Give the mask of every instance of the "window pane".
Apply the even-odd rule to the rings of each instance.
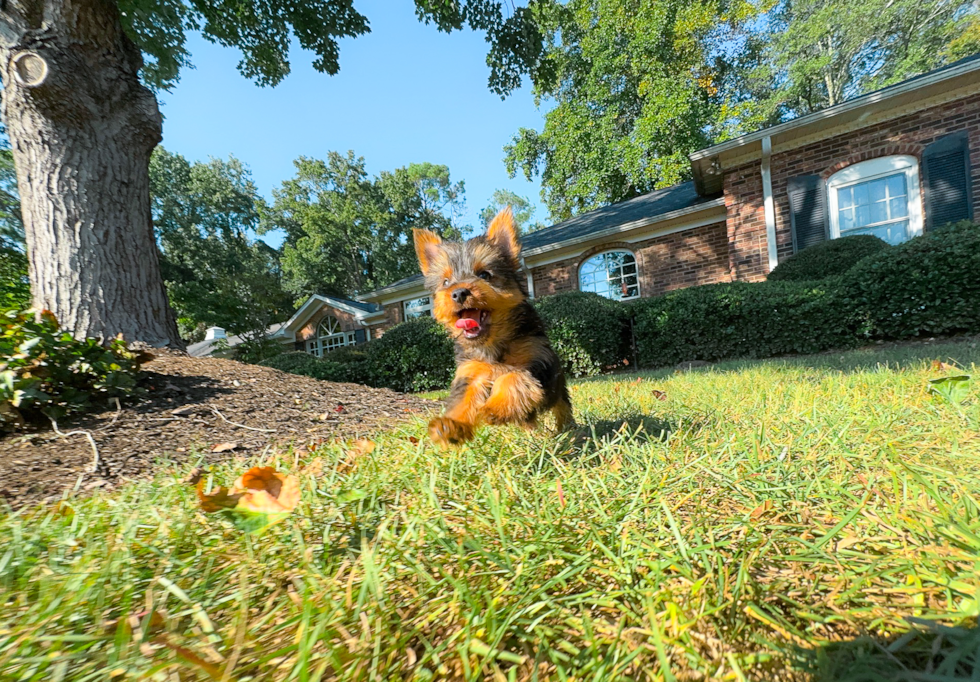
[[[875,202],[870,205],[870,218],[869,223],[877,223],[886,222],[888,219],[888,204],[883,201]]]
[[[905,172],[884,178],[884,180],[887,185],[888,193],[889,198],[899,197],[903,197],[907,195],[907,185]]]
[[[855,226],[854,219],[854,208],[849,208],[847,209],[842,209],[839,213],[839,222],[841,231],[851,229]]]
[[[906,197],[891,198],[889,202],[890,212],[890,219],[900,218],[908,217],[908,201]]]
[[[864,227],[856,229],[847,234],[867,234],[876,236],[890,244],[895,245],[902,243],[908,239],[908,219],[902,221],[874,227]]]
[[[870,201],[874,202],[883,201],[886,197],[886,191],[887,187],[886,182],[887,179],[880,179],[869,182],[869,193]]]
[[[853,187],[854,204],[857,206],[866,206],[869,202],[868,183],[860,183]]]
[[[620,300],[639,296],[636,262],[635,258],[630,252],[620,251],[596,255],[581,265],[579,273],[579,290],[594,292],[605,297]]]
[[[866,202],[865,204],[856,206],[856,211],[855,220],[856,224],[861,226],[869,224],[871,222],[870,217],[870,209]]]
[[[853,195],[851,186],[838,190],[838,199],[839,207],[842,211],[853,206]]]

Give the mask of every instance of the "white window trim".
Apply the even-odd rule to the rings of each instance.
[[[635,300],[641,298],[641,289],[639,273],[639,261],[634,251],[626,248],[613,248],[594,253],[582,260],[577,269],[577,287],[581,292],[581,274],[582,268],[586,263],[595,258],[610,253],[628,253],[633,256],[636,267],[636,287],[637,291],[636,295],[627,298],[611,299],[609,300],[628,301]]]
[[[428,294],[426,295],[405,300],[402,304],[403,315],[405,320],[414,319],[409,317],[409,313],[408,308],[409,304],[424,298],[428,298],[429,301],[427,305],[415,310],[416,313],[428,311],[430,317],[432,316],[433,304],[433,296]],[[421,317],[417,313],[414,317]]]
[[[356,331],[336,331],[335,333],[325,334],[321,333],[326,322],[331,318],[336,322],[336,329],[340,329],[340,322],[334,316],[326,316],[317,325],[317,335],[307,341],[307,352],[317,357],[322,357],[332,351],[342,347],[356,345]],[[327,350],[328,342],[337,339],[342,340],[342,343],[338,344]]]
[[[909,237],[921,236],[923,232],[923,218],[919,176],[918,161],[915,156],[902,155],[882,157],[854,164],[832,175],[827,181],[830,219],[830,235],[832,239],[840,238],[838,202],[838,190],[862,182],[894,174],[905,171],[909,208]]]

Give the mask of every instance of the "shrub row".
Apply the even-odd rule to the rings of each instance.
[[[876,238],[850,237],[810,248],[783,262],[761,283],[736,282],[688,288],[657,297],[624,304],[589,293],[571,292],[543,298],[534,303],[548,328],[551,341],[569,376],[590,376],[637,361],[638,366],[650,368],[696,360],[714,361],[742,357],[757,358],[851,347],[873,339],[901,339],[924,335],[980,331],[980,228],[970,222],[948,226],[893,248]],[[320,360],[303,353],[288,353],[264,362],[269,366],[322,379],[364,383],[408,392],[447,387],[454,370],[452,343],[439,325],[428,317],[394,326],[380,339],[358,349],[337,351]]]
[[[360,347],[338,349],[320,359],[302,351],[285,353],[267,359],[259,364],[292,373],[330,381],[358,383],[406,392],[415,392],[443,388],[450,383],[454,370],[453,344],[443,329],[432,318],[419,318],[398,325],[387,331],[382,338]]]

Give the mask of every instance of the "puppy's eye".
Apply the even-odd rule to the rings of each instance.
[[[447,277],[445,280],[444,278],[443,285],[444,287],[448,287],[450,282],[450,281]]]
[[[485,281],[489,281],[492,277],[491,273],[487,271],[482,271],[478,273],[477,272],[477,276]]]

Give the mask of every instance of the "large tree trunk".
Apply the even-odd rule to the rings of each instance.
[[[112,337],[121,333],[129,341],[183,348],[161,277],[158,252],[151,221],[148,170],[150,154],[161,138],[162,119],[154,95],[138,81],[142,55],[121,29],[116,4],[110,0],[8,0],[0,5],[0,72],[4,83],[3,114],[16,163],[30,265],[31,287],[35,306],[53,311],[64,328],[78,337]]]

